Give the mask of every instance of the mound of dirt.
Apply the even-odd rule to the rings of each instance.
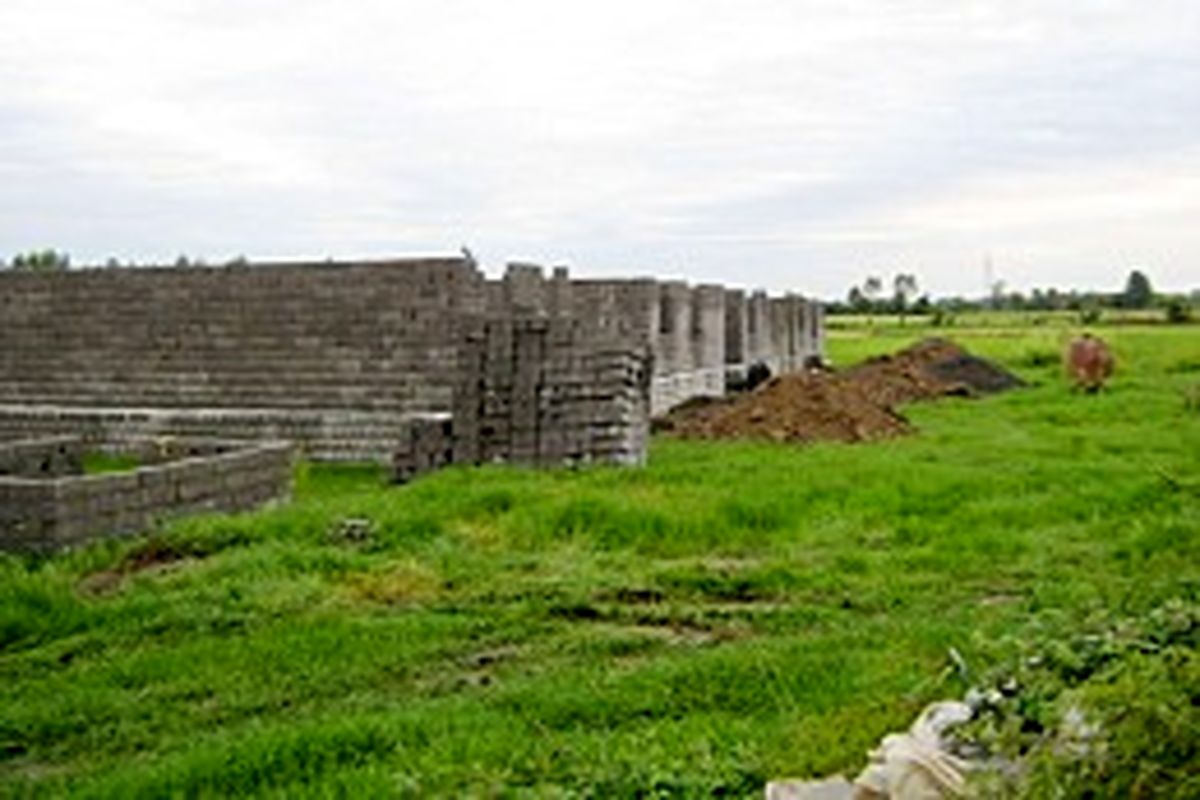
[[[987,360],[969,354],[929,364],[927,370],[945,383],[962,387],[964,394],[975,395],[995,393],[1024,386],[1025,382],[1015,375]]]
[[[909,431],[908,423],[890,408],[875,402],[853,382],[838,374],[811,373],[778,376],[752,392],[714,402],[677,407],[658,423],[659,429],[681,437],[710,439],[747,438],[775,441],[816,441],[820,440],[861,441],[892,437]]]
[[[841,372],[813,372],[778,376],[748,394],[685,403],[656,421],[656,429],[679,437],[707,439],[742,438],[787,442],[833,441],[856,442],[888,438],[912,432],[909,423],[895,409],[896,405],[946,396],[976,396],[1022,386],[1022,381],[996,364],[972,355],[954,343],[941,339],[928,339],[895,354],[871,359]]]
[[[950,395],[973,396],[1002,391],[1024,385],[1022,380],[996,364],[973,355],[954,343],[940,338],[929,338],[896,353],[870,359],[842,373],[861,387],[875,402],[891,406]]]

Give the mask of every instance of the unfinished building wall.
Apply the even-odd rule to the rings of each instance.
[[[724,393],[725,357],[725,289],[717,285],[699,285],[692,290],[692,326],[693,396],[719,396]]]
[[[0,272],[0,429],[22,435],[26,424],[56,432],[81,426],[101,429],[103,435],[128,433],[125,423],[145,430],[149,416],[168,433],[199,411],[223,422],[223,412],[263,434],[292,421],[292,411],[310,421],[288,429],[316,456],[362,455],[363,437],[354,431],[370,414],[371,436],[386,440],[406,414],[447,408],[451,402],[460,318],[482,308],[483,277],[463,258],[390,262],[286,264],[217,268],[92,269],[49,274]],[[28,417],[30,408],[50,409],[37,418]]]
[[[769,315],[769,305],[766,293],[761,291],[755,291],[750,295],[747,306],[748,344],[746,360],[751,363],[760,362],[768,364],[773,360],[773,348]]]
[[[787,350],[788,336],[787,305],[785,298],[772,297],[767,300],[767,329],[768,355],[765,360],[774,375],[788,371],[788,354]]]
[[[815,358],[823,358],[825,353],[825,337],[826,331],[824,306],[815,302],[810,302],[808,308],[806,340],[810,349],[808,355]]]
[[[744,375],[749,365],[760,361],[776,373],[797,369],[821,346],[805,327],[811,303],[798,296],[771,299],[762,291],[751,294],[714,285],[691,286],[680,281],[660,282],[653,279],[600,280],[572,280],[564,267],[556,267],[550,280],[535,265],[510,263],[502,280],[489,285],[489,313],[530,312],[573,318],[594,335],[625,335],[651,346],[655,360],[651,407],[656,415],[693,396],[723,394],[728,373]]]
[[[658,333],[651,342],[654,355],[654,373],[652,393],[652,412],[657,414],[693,395],[694,350],[692,345],[693,331],[693,308],[691,288],[685,282],[664,282],[659,284],[659,300]]]
[[[446,404],[451,386],[429,367],[452,360],[456,315],[472,307],[480,276],[463,261],[450,259],[392,263],[259,265],[252,268],[102,269],[56,274],[0,273],[0,395],[10,402],[130,407],[277,408],[332,408],[418,410]]]
[[[512,263],[502,280],[486,281],[469,257],[344,263],[322,262],[220,267],[89,269],[52,274],[0,271],[0,440],[78,432],[90,441],[133,436],[181,435],[282,439],[299,443],[308,457],[332,460],[382,460],[411,442],[411,418],[451,413],[470,363],[462,362],[467,338],[482,319],[530,317],[570,321],[581,336],[644,348],[654,355],[650,405],[655,414],[696,395],[723,393],[725,366],[765,362],[776,372],[794,368],[823,346],[820,308],[798,298],[768,299],[765,294],[652,280],[573,280],[563,267],[547,278],[537,265]]]
[[[745,291],[732,289],[725,292],[725,363],[731,365],[741,365],[747,362],[749,332],[748,323],[748,305]]]

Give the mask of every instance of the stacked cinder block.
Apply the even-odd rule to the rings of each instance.
[[[431,414],[411,417],[392,457],[393,479],[397,482],[405,482],[415,477],[447,466],[454,462],[454,427],[452,414]]]
[[[595,339],[575,320],[544,317],[499,318],[486,320],[468,345],[474,369],[466,375],[456,400],[454,418],[456,460],[551,465],[590,461],[635,462],[643,459],[648,395],[649,355],[641,348],[620,339]]]
[[[411,445],[398,451],[393,466],[395,479],[402,481],[446,463],[445,454],[452,463],[511,463],[535,466],[560,466],[585,463],[637,464],[644,462],[648,433],[650,353],[626,339],[596,339],[574,320],[544,316],[505,316],[481,320],[464,342],[463,369],[451,417],[415,419],[411,422]]]
[[[138,455],[141,467],[120,473],[81,475],[79,458],[86,446],[80,437],[54,437],[0,445],[0,463],[6,471],[0,472],[0,549],[42,551],[82,543],[95,537],[133,533],[148,529],[163,519],[192,512],[245,510],[289,495],[293,447],[288,443],[182,442],[175,440],[129,440],[108,445],[106,449]]]

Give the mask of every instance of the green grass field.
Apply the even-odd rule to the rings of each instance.
[[[1104,329],[1120,361],[1111,389],[1096,397],[1068,392],[1058,359],[1065,328],[1016,326],[940,331],[1022,373],[1033,387],[982,401],[952,400],[906,408],[920,435],[873,445],[772,446],[763,444],[655,442],[647,469],[541,473],[505,468],[453,469],[395,489],[374,469],[300,467],[294,502],[256,514],[186,520],[145,539],[105,544],[43,560],[0,557],[0,796],[116,797],[261,795],[274,797],[503,796],[570,797],[758,796],[770,777],[857,771],[881,734],[905,727],[927,701],[961,695],[968,683],[948,667],[951,646],[980,674],[1034,642],[1052,642],[1100,619],[1139,619],[1171,602],[1196,603],[1200,585],[1200,412],[1186,398],[1200,382],[1200,327],[1133,326]],[[1150,738],[1174,746],[1162,763],[1196,754],[1198,671],[1190,648],[1171,662],[1142,724]],[[832,331],[829,349],[838,364],[897,348],[927,331],[913,326]],[[1200,786],[1186,767],[1129,780],[1165,780],[1178,797]],[[371,521],[367,541],[342,541],[335,533],[346,518]],[[1117,679],[1101,687],[1124,703]]]

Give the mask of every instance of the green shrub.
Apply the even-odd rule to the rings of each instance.
[[[1193,311],[1189,303],[1181,298],[1175,298],[1169,301],[1165,309],[1165,317],[1167,322],[1173,324],[1183,324],[1191,321],[1193,313]]]

